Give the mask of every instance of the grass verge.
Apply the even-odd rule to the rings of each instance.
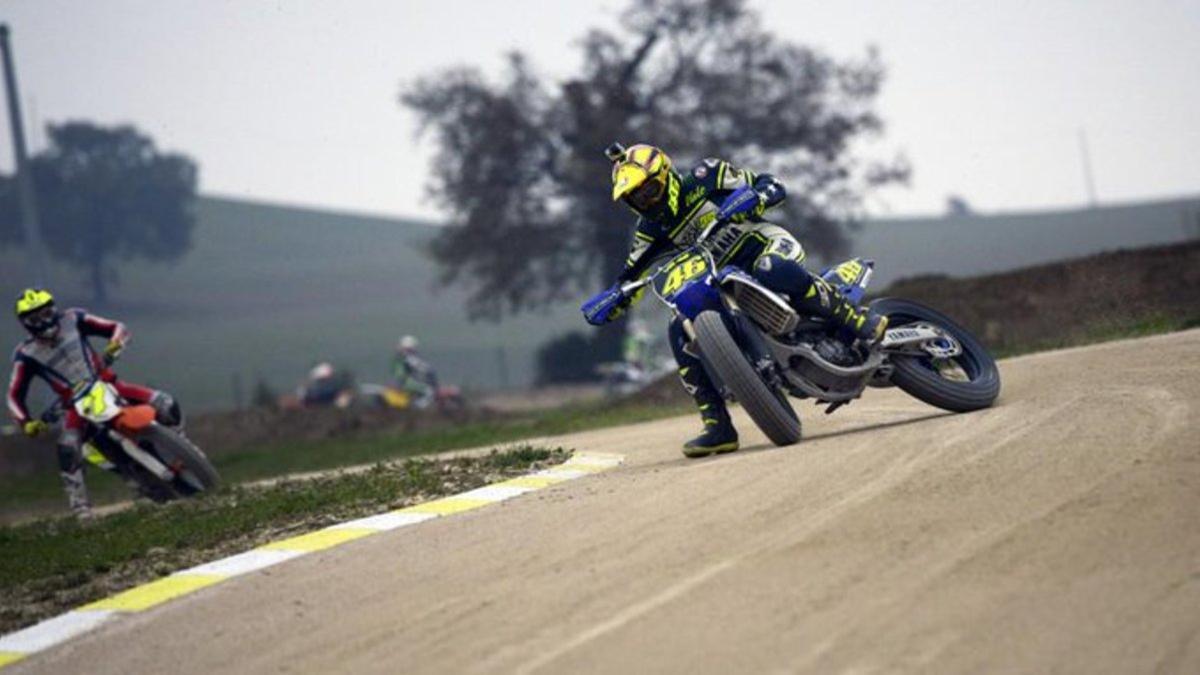
[[[204,498],[161,506],[145,505],[82,524],[69,518],[48,519],[0,530],[0,635],[78,606],[168,574],[296,534],[479,487],[565,461],[566,450],[526,447],[481,456],[439,460],[411,459],[396,464],[379,464],[367,472],[331,475],[302,481],[287,481],[263,488],[233,488]]]
[[[574,405],[495,421],[468,423],[460,426],[414,433],[314,442],[293,442],[225,454],[217,460],[217,467],[225,481],[232,483],[263,479],[293,473],[322,470],[459,449],[490,446],[541,437],[654,420],[686,413],[691,407],[676,405],[663,406],[632,403]]]

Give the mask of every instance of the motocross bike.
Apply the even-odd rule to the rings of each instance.
[[[88,422],[83,439],[83,455],[88,462],[116,473],[142,495],[158,503],[191,496],[215,489],[220,483],[218,474],[203,452],[177,430],[159,423],[154,408],[147,404],[132,404],[121,398],[115,387],[98,376],[76,385],[70,404],[77,413]],[[65,403],[58,401],[39,417],[49,424],[57,423],[65,414]]]
[[[869,346],[844,334],[841,328],[819,317],[801,315],[779,292],[771,290],[740,268],[729,266],[719,269],[704,241],[721,223],[716,221],[702,232],[693,245],[670,257],[650,273],[613,291],[628,299],[648,288],[675,314],[714,384],[727,399],[737,400],[772,442],[783,447],[801,439],[801,421],[788,400],[788,395],[826,405],[826,414],[860,397],[866,387],[896,386],[919,400],[950,411],[965,412],[990,407],[1000,392],[1000,376],[993,358],[971,333],[942,313],[911,300],[881,297],[870,304],[871,311],[888,316],[889,326],[881,341]],[[855,258],[824,271],[821,276],[854,305],[861,303],[874,268],[873,261]]]
[[[400,410],[419,407],[410,392],[394,386],[364,383],[357,386],[356,392],[357,400],[364,402],[373,407]],[[433,394],[432,403],[440,413],[459,413],[466,408],[466,402],[460,387],[453,385],[438,385]]]

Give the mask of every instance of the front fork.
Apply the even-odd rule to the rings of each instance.
[[[760,332],[742,312],[731,308],[726,304],[720,312],[725,326],[740,347],[758,376],[773,390],[778,391],[785,389],[778,365]],[[710,379],[726,399],[731,398],[729,391],[713,368],[709,367],[707,360],[702,352],[694,346],[696,336],[692,321],[685,316],[679,315],[683,329],[688,338],[692,353],[701,360]]]

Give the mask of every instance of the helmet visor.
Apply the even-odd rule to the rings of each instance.
[[[665,182],[656,176],[647,180],[626,195],[626,200],[628,204],[638,211],[645,211],[650,209],[657,204],[664,190]]]
[[[55,305],[48,305],[46,306],[25,314],[20,317],[20,321],[29,332],[35,335],[40,336],[46,334],[58,326],[58,313]]]

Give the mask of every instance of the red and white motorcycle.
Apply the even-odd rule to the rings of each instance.
[[[113,385],[97,377],[77,385],[71,404],[76,413],[88,422],[84,437],[84,456],[90,463],[118,474],[144,496],[156,502],[163,502],[215,489],[220,481],[218,474],[204,453],[178,430],[156,421],[156,410],[148,404],[133,404],[123,399]],[[48,423],[57,422],[64,414],[62,402],[58,402],[41,416]]]

